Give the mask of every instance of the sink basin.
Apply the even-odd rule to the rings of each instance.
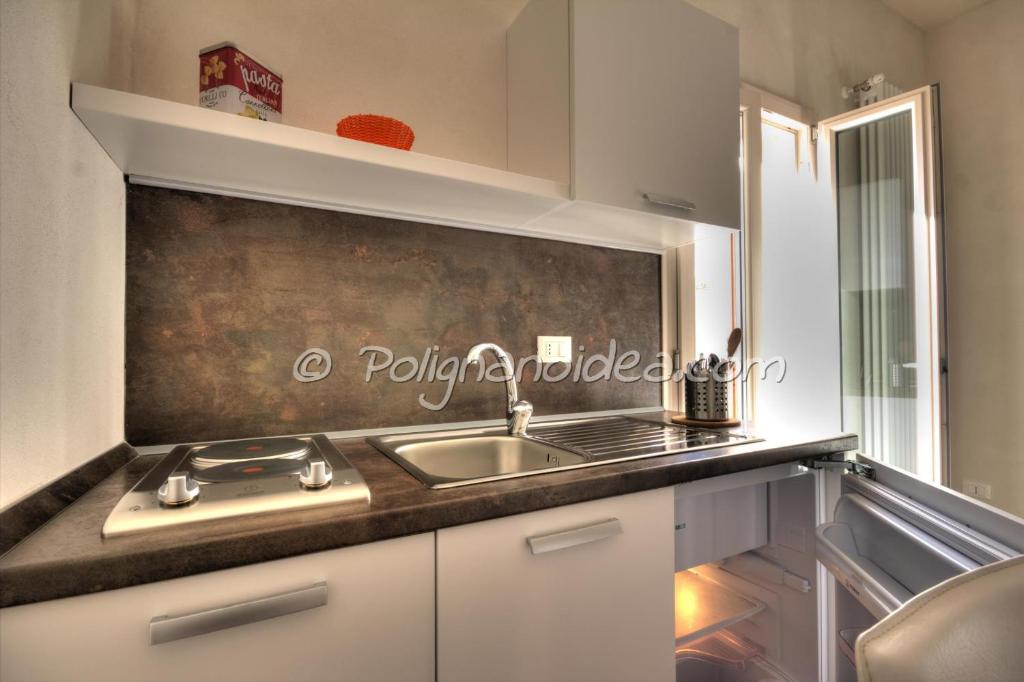
[[[371,443],[431,488],[444,488],[526,475],[552,469],[578,465],[587,462],[586,457],[532,438],[502,434],[482,434],[476,435],[437,438],[425,440],[423,436],[394,436],[369,439]]]
[[[509,436],[505,428],[466,429],[368,438],[368,442],[385,454],[430,488],[446,488],[560,470],[594,466],[643,458],[686,453],[689,460],[715,456],[716,449],[761,440],[748,435],[619,416],[547,422],[531,425],[529,435]]]

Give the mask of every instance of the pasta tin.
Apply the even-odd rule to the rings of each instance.
[[[201,50],[199,54],[200,106],[261,120],[280,122],[282,117],[282,102],[283,80],[280,74],[268,68],[238,48],[234,43],[224,42]]]

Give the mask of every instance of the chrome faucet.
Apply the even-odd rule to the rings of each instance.
[[[513,436],[521,436],[526,434],[526,430],[533,411],[532,404],[524,400],[519,400],[514,366],[510,357],[502,348],[492,343],[481,343],[472,347],[467,354],[467,362],[471,364],[478,363],[484,351],[489,350],[493,352],[503,370],[507,401],[506,414],[508,433]]]

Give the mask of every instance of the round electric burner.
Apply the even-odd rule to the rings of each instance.
[[[195,471],[194,476],[196,481],[207,483],[223,483],[255,479],[267,477],[284,476],[301,473],[305,465],[303,461],[290,458],[280,459],[249,460],[234,462],[229,462]]]
[[[193,467],[199,470],[235,462],[243,462],[256,463],[277,460],[300,460],[305,458],[312,449],[309,442],[296,438],[271,438],[267,439],[253,439],[220,443],[196,450],[189,456]]]

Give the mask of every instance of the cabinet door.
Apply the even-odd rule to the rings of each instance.
[[[0,610],[0,678],[6,682],[58,680],[213,680],[217,682],[269,680],[424,680],[434,679],[434,599],[433,534],[425,534],[94,594]],[[197,628],[216,626],[222,629],[157,644],[151,643],[151,620],[163,616],[197,616],[192,622],[180,621],[176,636]],[[213,609],[251,604],[260,600],[273,602],[279,610],[300,609],[287,615],[243,624],[252,614],[238,613],[234,623],[210,613]],[[326,585],[327,603],[317,607],[322,585]]]
[[[667,488],[488,521],[439,531],[437,542],[438,607],[438,678],[444,682],[489,680],[560,681],[630,680],[637,682],[672,679],[674,671],[673,550],[673,490]]]
[[[740,226],[738,33],[735,28],[678,0],[583,0],[571,4],[573,100],[572,182],[575,199],[736,228]],[[692,210],[678,207],[693,204]]]

